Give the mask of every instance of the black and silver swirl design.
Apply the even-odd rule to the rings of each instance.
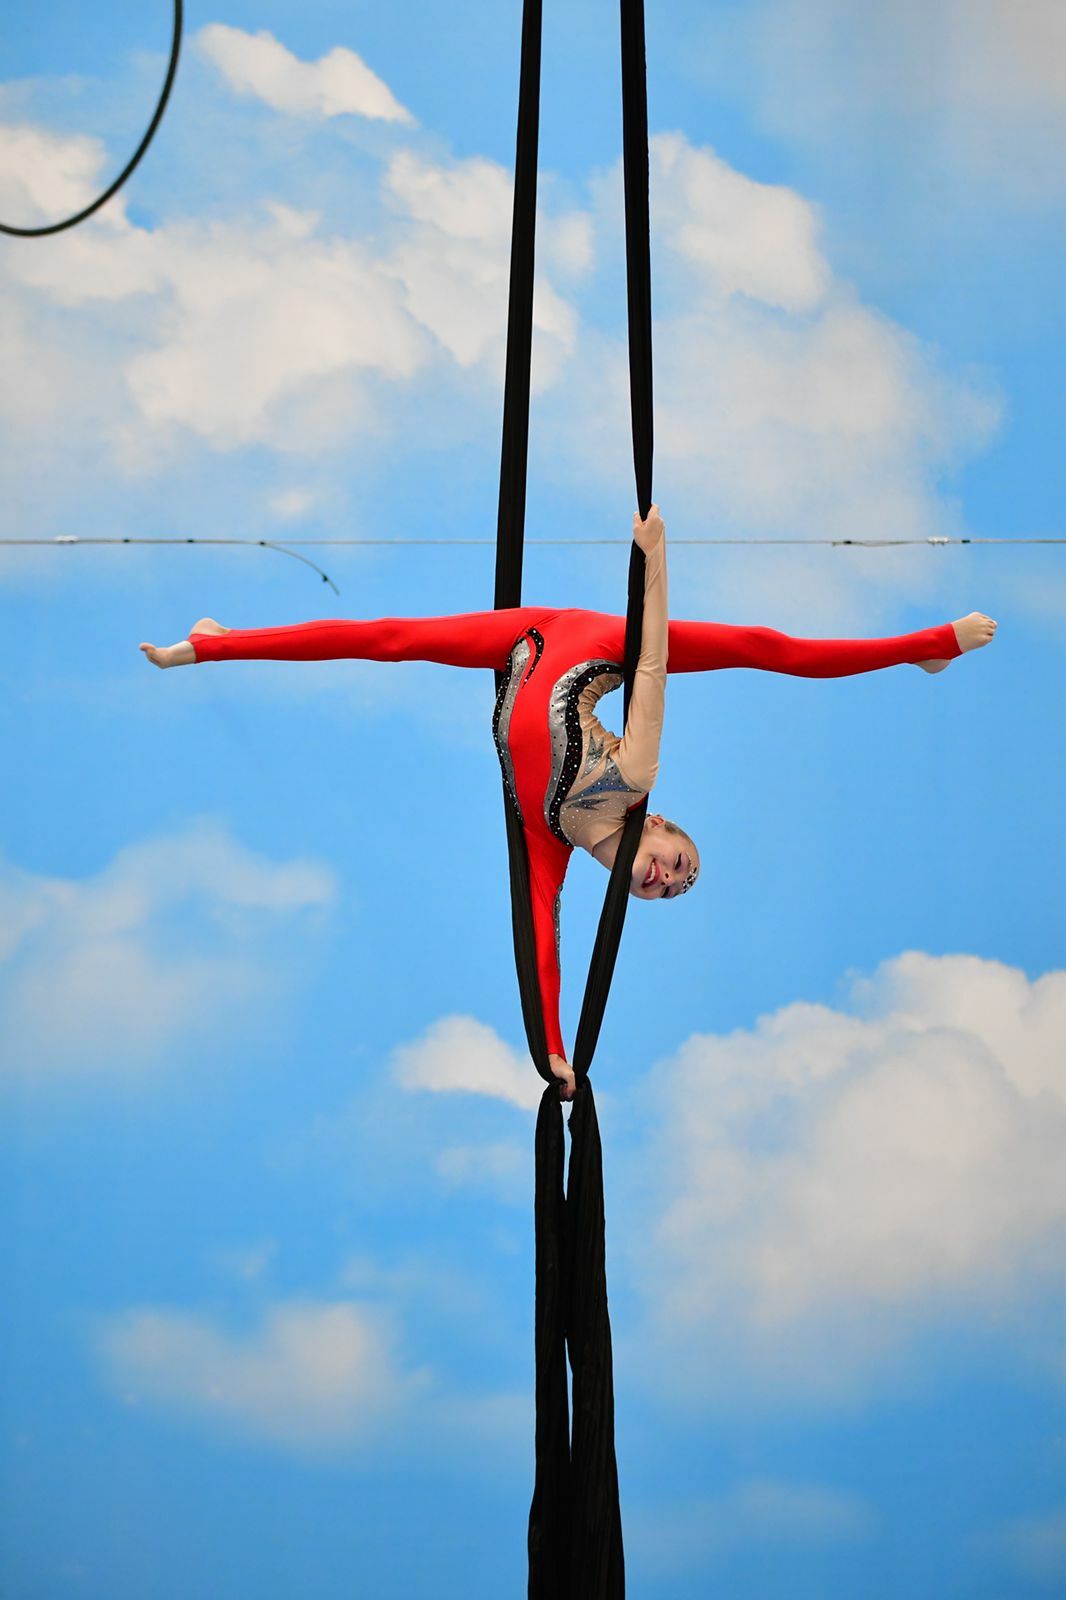
[[[583,737],[580,719],[579,700],[585,690],[598,679],[606,678],[601,693],[611,692],[622,682],[622,671],[617,662],[594,660],[575,665],[556,682],[549,699],[549,726],[552,754],[551,776],[544,804],[545,819],[551,832],[564,843],[571,844],[560,826],[560,813],[572,785],[577,778],[582,759]]]
[[[502,673],[494,710],[492,726],[494,743],[501,766],[505,788],[519,821],[523,820],[515,784],[513,766],[509,744],[509,730],[516,699],[531,652],[529,640],[524,635],[514,646]]]
[[[502,674],[493,715],[493,737],[501,767],[505,786],[519,821],[523,821],[521,807],[517,794],[509,740],[511,720],[519,691],[530,680],[540,661],[545,647],[545,637],[535,628],[531,628],[514,645]]]

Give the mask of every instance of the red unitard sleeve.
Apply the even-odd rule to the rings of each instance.
[[[905,635],[878,639],[838,640],[795,638],[765,627],[746,627],[707,622],[670,621],[668,670],[672,673],[744,667],[813,678],[827,678],[853,675],[901,664],[954,658],[962,654],[952,624],[948,623]]]

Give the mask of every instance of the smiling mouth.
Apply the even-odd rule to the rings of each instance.
[[[653,858],[641,885],[642,889],[647,889],[655,886],[659,878],[659,862]]]

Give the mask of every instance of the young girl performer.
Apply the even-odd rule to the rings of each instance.
[[[574,1081],[560,1030],[559,896],[573,847],[581,847],[610,870],[621,839],[626,813],[650,791],[657,777],[666,674],[744,667],[815,678],[843,677],[907,662],[940,672],[953,658],[990,642],[997,624],[981,613],[908,635],[875,640],[813,640],[793,638],[766,628],[668,620],[664,522],[654,505],[646,521],[634,517],[634,537],[646,555],[643,637],[626,730],[621,739],[604,729],[595,712],[600,696],[622,683],[625,618],[589,611],[525,607],[441,618],[321,621],[257,630],[230,630],[208,618],[196,623],[187,640],[163,649],[147,643],[139,647],[158,667],[237,659],[311,660],[354,658],[387,661],[420,660],[502,672],[493,720],[493,732],[508,794],[522,824],[527,843],[541,1001],[551,1063],[564,1099],[573,1098]],[[678,898],[696,883],[700,866],[698,849],[686,833],[658,813],[648,815],[632,871],[631,894],[643,900]]]

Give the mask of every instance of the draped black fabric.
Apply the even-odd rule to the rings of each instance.
[[[528,1535],[530,1600],[620,1600],[624,1595],[624,1561],[614,1434],[612,1354],[606,1284],[602,1149],[589,1071],[602,1023],[629,897],[630,875],[647,812],[646,800],[629,814],[605,898],[590,965],[572,1060],[578,1085],[570,1119],[571,1150],[568,1183],[564,1191],[564,1133],[558,1086],[548,1061],[535,955],[527,854],[522,829],[505,794],[515,956],[526,1034],[533,1061],[546,1083],[538,1114],[536,1137],[536,1472]],[[495,607],[520,606],[528,449],[541,43],[541,0],[524,0],[497,541]],[[623,116],[631,398],[637,501],[642,516],[647,516],[652,496],[652,356],[645,43],[642,0],[621,0]],[[641,645],[645,557],[634,543],[630,559],[624,670],[624,712],[626,719]],[[573,1378],[573,1428],[571,1436],[566,1365],[568,1356]]]

